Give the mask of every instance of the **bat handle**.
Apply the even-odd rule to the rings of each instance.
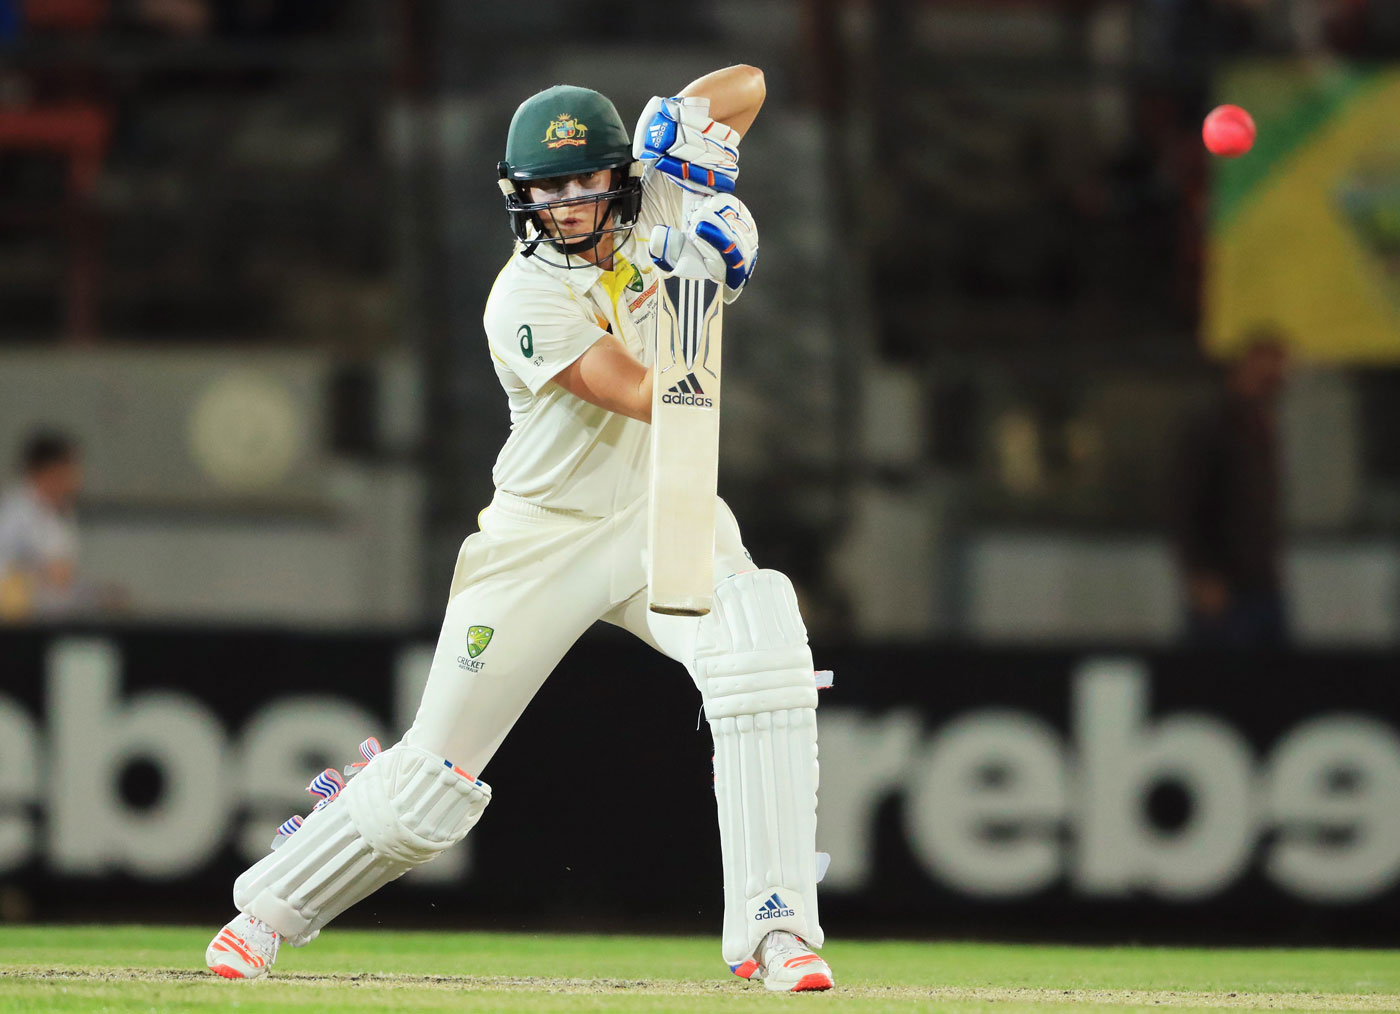
[[[688,246],[677,260],[673,274],[677,277],[700,280],[708,280],[710,276],[700,255]],[[706,196],[686,189],[683,195],[683,222],[688,223],[695,208]],[[695,110],[708,117],[710,102],[708,97],[700,96],[686,96],[680,100],[685,107]]]
[[[680,99],[682,105],[688,109],[694,110],[703,115],[708,116],[710,101],[708,97],[702,96],[687,96]],[[686,218],[688,219],[695,206],[704,196],[686,189],[683,201],[683,207]]]

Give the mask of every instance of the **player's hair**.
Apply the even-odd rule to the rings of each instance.
[[[24,474],[32,476],[56,464],[65,464],[71,462],[77,456],[77,444],[70,436],[57,430],[41,429],[33,431],[26,439],[21,450],[21,462]]]

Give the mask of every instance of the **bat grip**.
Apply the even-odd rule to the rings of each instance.
[[[688,246],[678,259],[673,274],[677,277],[694,279],[709,280],[709,274],[700,255]],[[683,196],[683,222],[688,223],[695,208],[706,196],[685,189]],[[682,105],[705,116],[709,115],[710,99],[704,96],[687,96],[680,99]]]
[[[681,99],[681,104],[689,110],[693,110],[704,116],[708,117],[710,102],[709,97],[699,96],[688,96]],[[687,220],[694,208],[702,198],[702,195],[686,190],[684,195],[683,204],[684,213]]]

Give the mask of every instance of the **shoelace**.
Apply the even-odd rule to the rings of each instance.
[[[247,926],[244,930],[245,942],[270,964],[275,959],[280,943],[280,938],[276,931],[265,923],[258,919],[250,917]]]
[[[766,937],[761,948],[760,963],[765,970],[772,967],[772,958],[781,957],[789,952],[807,949],[799,937],[787,931],[775,930]]]

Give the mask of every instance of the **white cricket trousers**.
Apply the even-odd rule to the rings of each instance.
[[[478,777],[553,669],[579,637],[599,618],[623,627],[683,665],[693,674],[693,653],[699,619],[651,614],[646,599],[647,498],[643,497],[608,519],[581,519],[499,491],[480,517],[480,531],[468,537],[460,550],[446,612],[422,701],[404,741],[442,756]],[[716,514],[715,581],[752,568],[731,510],[719,499]],[[475,657],[469,649],[469,629],[480,628],[474,640]]]

